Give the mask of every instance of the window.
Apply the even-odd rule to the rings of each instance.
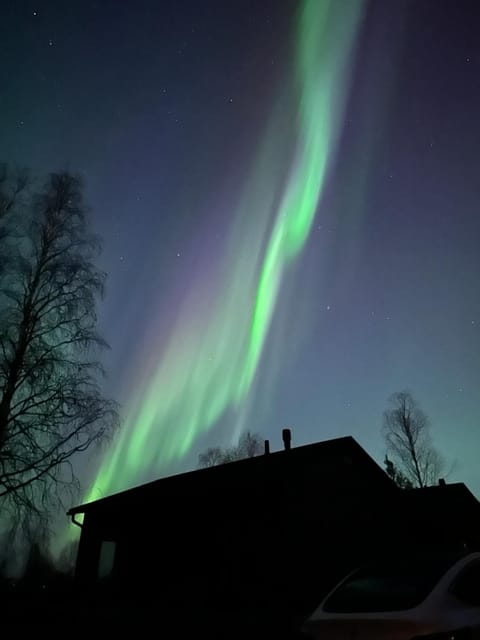
[[[111,577],[113,571],[115,558],[116,547],[116,543],[113,541],[102,541],[99,558],[97,578],[101,579],[105,579]]]
[[[480,607],[480,563],[476,563],[471,565],[465,569],[455,582],[451,591],[456,597],[464,603],[471,606]]]

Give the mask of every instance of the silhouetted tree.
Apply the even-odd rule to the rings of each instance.
[[[59,555],[55,561],[55,566],[66,576],[73,576],[75,567],[78,550],[78,540],[74,540],[65,544],[62,549]]]
[[[22,576],[22,580],[24,584],[36,585],[49,583],[55,578],[58,573],[55,564],[48,551],[47,547],[37,542],[31,545],[27,557],[24,572]]]
[[[1,250],[6,259],[0,279],[0,499],[11,514],[43,517],[52,506],[61,504],[63,490],[76,488],[77,482],[72,465],[72,458],[106,436],[117,423],[116,405],[102,396],[98,381],[102,368],[95,356],[95,349],[105,347],[107,343],[96,333],[96,304],[103,291],[105,275],[96,268],[93,261],[99,249],[99,240],[88,232],[81,180],[67,173],[51,174],[42,190],[29,196],[28,209],[16,208],[19,194],[25,192],[26,182],[17,182],[10,200],[0,188],[0,210],[15,218],[16,238],[3,238]]]
[[[20,197],[25,191],[29,182],[27,170],[21,170],[13,171],[4,163],[0,163],[0,220],[4,220],[9,212],[18,204]]]
[[[198,459],[198,466],[202,468],[211,467],[228,462],[233,461],[229,459],[229,450],[218,447],[210,447],[203,452],[199,454]]]
[[[236,450],[236,454],[238,459],[250,458],[255,456],[262,452],[264,447],[264,439],[258,434],[247,431],[240,436]]]
[[[210,467],[243,459],[253,457],[262,452],[263,448],[263,440],[261,436],[257,434],[248,431],[241,435],[237,445],[223,449],[219,447],[213,447],[209,448],[204,452],[200,453],[198,459],[198,466],[203,468]]]
[[[22,203],[22,198],[26,193],[29,181],[27,170],[22,170],[14,171],[10,170],[6,164],[2,163],[0,166],[0,278],[4,270],[6,262],[6,247],[5,243],[7,238],[13,229],[9,227],[10,215],[15,209],[20,207]]]
[[[406,391],[393,393],[389,400],[390,408],[384,412],[383,431],[387,447],[386,469],[389,475],[393,474],[401,483],[416,487],[423,487],[437,483],[444,466],[442,458],[433,445],[430,437],[428,419],[425,413],[420,409],[410,393]],[[387,468],[387,459],[390,466]]]
[[[389,459],[387,455],[386,455],[384,460],[385,470],[387,474],[400,488],[405,489],[409,489],[413,488],[412,482],[406,478],[406,477],[402,472],[398,470],[393,461]]]

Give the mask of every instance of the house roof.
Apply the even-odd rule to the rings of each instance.
[[[468,512],[480,518],[480,503],[474,495],[464,483],[453,483],[449,484],[443,484],[414,489],[405,490],[405,496],[409,506],[425,514],[427,509],[430,513],[434,512],[440,514],[445,512],[446,508],[451,516],[458,515]]]
[[[480,503],[463,482],[462,483],[443,484],[417,489],[406,490],[403,495],[406,512],[406,518],[420,523],[420,527],[427,541],[431,540],[433,530],[435,536],[440,539],[454,541],[458,544],[467,544],[469,548],[480,549]]]
[[[355,484],[360,490],[363,484],[361,479],[367,476],[376,485],[394,491],[398,489],[384,471],[351,436],[346,436],[258,456],[238,461],[165,477],[92,502],[73,507],[66,514],[72,516],[76,514],[113,508],[125,507],[146,500],[153,496],[183,495],[209,492],[220,487],[236,490],[255,489],[267,478],[287,479],[300,470],[302,474],[315,473],[315,482],[322,482],[325,491],[333,485],[337,488],[343,481]]]

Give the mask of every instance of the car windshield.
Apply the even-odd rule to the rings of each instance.
[[[379,562],[356,571],[332,593],[326,601],[323,608],[327,612],[374,612],[397,611],[412,608],[418,605],[427,597],[443,574],[448,570],[459,557],[458,555],[448,555],[439,557],[423,556],[417,556],[398,558],[394,560]]]

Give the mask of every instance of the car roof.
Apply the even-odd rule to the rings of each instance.
[[[442,590],[449,587],[463,569],[474,562],[480,562],[480,552],[464,551],[459,551],[444,554],[444,560],[447,562],[445,566],[440,572],[434,588],[428,598],[438,589]],[[339,617],[343,619],[353,616],[368,617],[372,615],[388,618],[392,614],[398,615],[400,611],[362,612],[330,612],[324,609],[324,605],[339,587],[350,577],[360,569],[359,567],[351,572],[330,591],[311,615],[311,619],[325,619]],[[399,556],[389,555],[388,558],[398,560]],[[367,569],[373,565],[366,564],[363,568]],[[400,554],[401,557],[406,554]]]
[[[394,567],[407,567],[413,563],[415,566],[422,565],[443,565],[447,568],[454,565],[459,561],[468,558],[480,557],[480,552],[473,551],[462,548],[437,547],[433,546],[425,547],[406,547],[400,550],[383,552],[372,556],[358,567],[364,569],[387,566]]]
[[[451,572],[455,575],[464,567],[474,561],[480,561],[480,552],[475,552],[464,550],[443,551],[439,553],[432,552],[427,560],[428,550],[424,550],[423,556],[420,555],[420,550],[416,549],[417,554],[409,555],[409,562],[414,564],[423,559],[428,563],[430,559],[436,558],[444,565],[439,567],[439,577],[436,584],[438,584],[446,579],[449,580]],[[408,554],[400,552],[399,555],[385,555],[377,556],[375,562],[366,563],[350,572],[340,581],[336,584],[324,598],[322,602],[321,607],[340,586],[356,573],[361,570],[366,570],[389,566],[393,568],[400,567],[403,569],[407,567],[405,560]],[[389,560],[391,561],[390,565],[384,564]]]

